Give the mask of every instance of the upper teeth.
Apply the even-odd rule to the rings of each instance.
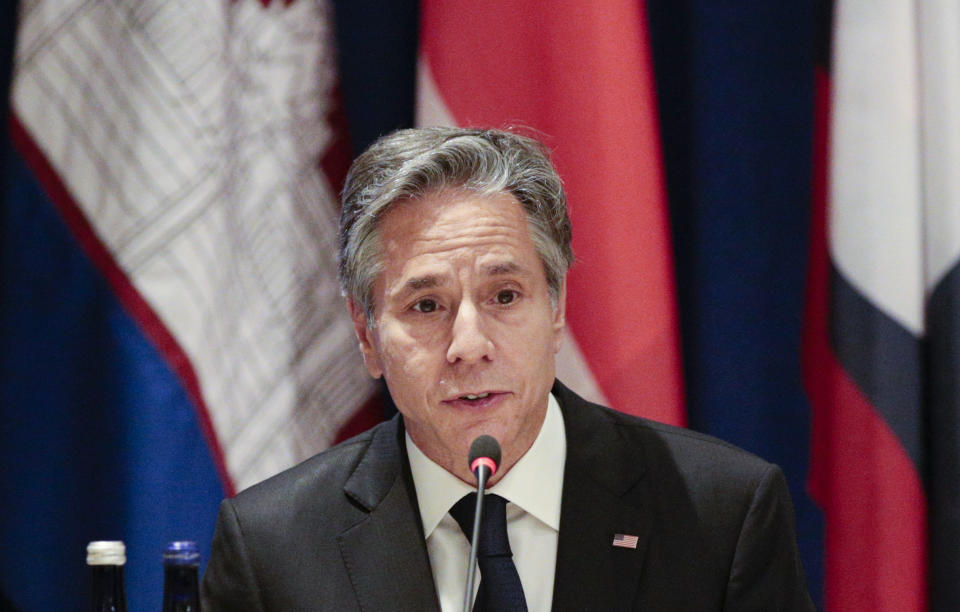
[[[464,396],[467,399],[471,400],[485,398],[489,396],[489,393],[482,393],[478,395],[468,394]]]

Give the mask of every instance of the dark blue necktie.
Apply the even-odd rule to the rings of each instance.
[[[527,607],[519,576],[513,560],[506,527],[506,499],[494,494],[487,494],[485,498],[479,534],[477,558],[481,578],[473,610],[477,612],[527,612]],[[451,508],[450,513],[455,519],[468,539],[472,534],[473,521],[476,498],[476,492],[465,496]]]

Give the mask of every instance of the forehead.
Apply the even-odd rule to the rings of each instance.
[[[381,244],[387,265],[398,257],[410,257],[425,251],[447,252],[460,248],[477,247],[494,248],[499,244],[506,246],[532,246],[527,216],[521,204],[511,194],[500,192],[488,195],[461,191],[441,191],[419,198],[395,203],[384,215],[379,225]]]

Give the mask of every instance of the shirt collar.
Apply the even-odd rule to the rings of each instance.
[[[531,447],[500,481],[488,490],[503,497],[555,530],[559,530],[560,505],[566,449],[565,429],[558,401],[550,393],[546,414],[539,433]],[[404,437],[417,496],[425,537],[429,537],[451,506],[466,494],[474,492],[475,488],[462,481],[428,458],[416,445],[407,433]]]

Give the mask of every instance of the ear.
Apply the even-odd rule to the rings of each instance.
[[[557,303],[553,313],[553,328],[554,334],[555,352],[559,352],[561,345],[565,327],[566,293],[566,276],[564,276],[557,299]]]
[[[383,367],[376,349],[374,333],[367,324],[367,318],[363,308],[352,299],[348,299],[348,306],[354,326],[354,330],[359,342],[359,347],[364,360],[365,365],[370,375],[374,378],[380,378],[383,374]]]

